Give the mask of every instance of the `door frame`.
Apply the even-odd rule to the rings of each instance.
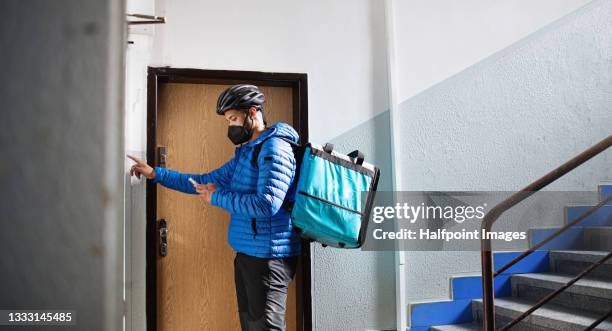
[[[263,86],[270,86],[291,87],[293,92],[293,111],[294,127],[299,134],[302,143],[308,142],[308,116],[307,73],[282,73],[247,71],[217,70],[163,67],[148,67],[147,90],[147,149],[146,153],[147,163],[157,165],[156,145],[158,85],[165,83],[222,84],[246,83]],[[146,181],[146,321],[148,331],[157,331],[157,244],[158,240],[157,227],[157,184]],[[301,274],[296,275],[296,296],[298,303],[296,310],[298,330],[303,331],[312,330],[311,264],[311,254],[309,242],[302,238],[301,269]]]

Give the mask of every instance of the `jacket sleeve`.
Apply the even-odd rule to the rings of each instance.
[[[211,196],[211,204],[222,208],[233,214],[251,218],[260,217],[269,217],[277,213],[280,208],[295,175],[296,164],[291,145],[287,142],[279,138],[272,138],[265,141],[257,160],[259,172],[258,170],[257,192],[253,193],[242,193],[230,191],[226,189],[216,189]]]
[[[195,190],[194,186],[188,180],[190,177],[200,184],[213,183],[217,185],[217,189],[225,187],[229,187],[232,175],[236,166],[237,157],[235,157],[220,167],[208,173],[200,174],[188,174],[165,168],[155,167],[155,178],[151,181],[154,183],[158,183],[165,187],[189,194],[198,194]]]

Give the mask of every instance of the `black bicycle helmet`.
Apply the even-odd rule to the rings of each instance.
[[[229,87],[219,95],[217,102],[217,108],[216,110],[217,114],[222,115],[229,109],[244,110],[254,106],[261,111],[263,107],[262,106],[265,101],[264,94],[254,85],[242,84],[238,84]]]

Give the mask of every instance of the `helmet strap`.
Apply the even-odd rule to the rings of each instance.
[[[266,121],[264,112],[261,110],[257,110],[261,112],[262,116],[262,120],[264,124],[264,128],[267,128],[267,121]]]

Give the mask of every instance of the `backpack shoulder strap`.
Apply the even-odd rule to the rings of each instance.
[[[257,169],[259,168],[257,162],[262,146],[264,142],[273,137],[267,137],[260,143],[256,145],[254,149],[253,154],[251,161],[252,165]],[[302,146],[299,144],[287,139],[282,137],[277,137],[284,140],[289,143],[292,147],[292,151],[293,151],[296,158],[296,161],[298,164],[295,177],[297,178],[299,171],[299,159],[300,154],[295,152]],[[282,208],[286,209],[290,214],[293,207],[293,201],[284,200],[282,204]],[[252,226],[254,226],[254,218],[252,221]]]
[[[258,157],[261,151],[262,145],[263,147],[264,142],[271,138],[273,138],[276,136],[272,136],[270,137],[266,137],[262,142],[258,144],[254,147],[254,151],[252,155],[251,164],[252,162],[253,167],[258,168],[258,164],[257,163]],[[292,141],[288,139],[281,137],[276,137],[282,139],[287,142],[291,145],[293,150],[295,151],[295,148],[300,146],[299,144]]]

